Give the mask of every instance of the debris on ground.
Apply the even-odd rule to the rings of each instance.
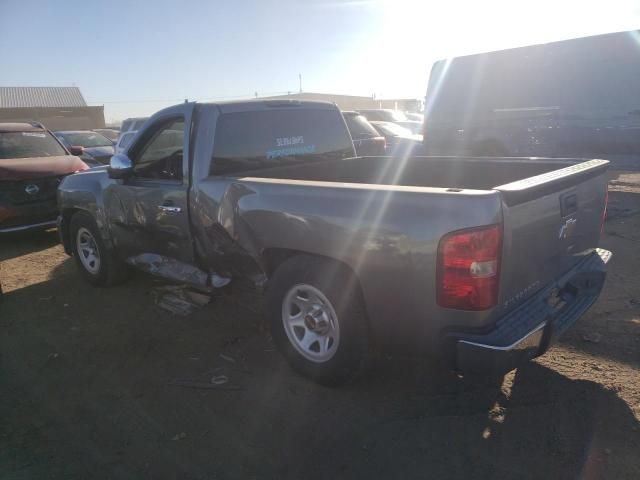
[[[220,353],[219,356],[222,359],[230,363],[236,363],[236,360],[233,358],[229,356],[222,353]]]
[[[151,292],[155,302],[159,307],[172,313],[177,315],[186,316],[192,313],[198,309],[211,302],[211,298],[209,295],[196,291],[187,285],[166,285],[164,286],[154,287]]]
[[[186,433],[184,432],[180,432],[182,433],[176,434],[173,438],[172,436],[172,441],[182,440],[183,439],[187,437]]]
[[[214,375],[211,379],[211,384],[216,385],[222,385],[227,383],[229,378],[225,375]]]
[[[625,303],[625,307],[628,308],[635,308],[640,306],[640,300],[634,299],[636,298],[631,298],[631,299],[626,301]]]
[[[583,340],[587,342],[596,343],[596,344],[600,342],[602,338],[602,334],[595,332],[591,332],[583,335]]]
[[[168,381],[168,385],[184,387],[185,388],[201,389],[220,390],[242,390],[241,386],[234,384],[228,384],[228,377],[226,382],[220,383],[214,383],[203,381],[192,380],[184,379],[176,379],[169,382]],[[219,377],[216,381],[220,381]]]

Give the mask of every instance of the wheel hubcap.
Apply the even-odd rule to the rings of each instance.
[[[95,240],[92,234],[88,229],[82,227],[77,231],[76,243],[78,256],[84,268],[89,272],[96,275],[100,269],[100,253]]]
[[[291,288],[284,297],[282,311],[283,326],[289,340],[296,350],[307,359],[317,363],[327,362],[336,354],[340,338],[338,318],[332,305],[323,293],[315,287],[305,284],[300,284]]]

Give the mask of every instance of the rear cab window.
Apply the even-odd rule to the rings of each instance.
[[[220,116],[217,122],[212,159],[210,169],[210,175],[236,175],[244,172],[262,170],[281,166],[346,158],[354,156],[353,144],[346,128],[341,114],[338,110],[289,107],[288,108],[225,113]]]

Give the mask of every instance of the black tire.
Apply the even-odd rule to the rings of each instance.
[[[280,351],[295,371],[319,383],[329,386],[343,384],[354,379],[364,371],[369,359],[369,335],[366,314],[358,283],[354,276],[344,267],[337,263],[305,255],[300,255],[289,259],[279,266],[271,278],[266,293],[266,311],[274,340]],[[329,359],[321,361],[312,361],[301,354],[286,332],[283,319],[283,302],[290,291],[298,285],[309,285],[320,291],[330,303],[337,317],[336,321],[339,325],[339,340],[333,356]]]
[[[128,269],[127,265],[118,259],[113,249],[107,247],[101,237],[98,228],[94,219],[90,214],[83,212],[78,212],[73,215],[70,222],[70,241],[72,248],[72,253],[78,268],[81,273],[88,282],[96,286],[106,287],[118,284],[126,280],[128,273]],[[78,233],[82,228],[90,233],[94,240],[96,248],[98,252],[100,260],[99,268],[94,272],[89,271],[85,266],[80,258],[80,254],[78,246]]]

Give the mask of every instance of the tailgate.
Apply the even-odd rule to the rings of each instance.
[[[499,312],[508,311],[565,272],[598,246],[607,195],[607,171],[609,162],[605,160],[589,160],[564,168],[497,187],[503,197],[504,236],[499,305]]]

